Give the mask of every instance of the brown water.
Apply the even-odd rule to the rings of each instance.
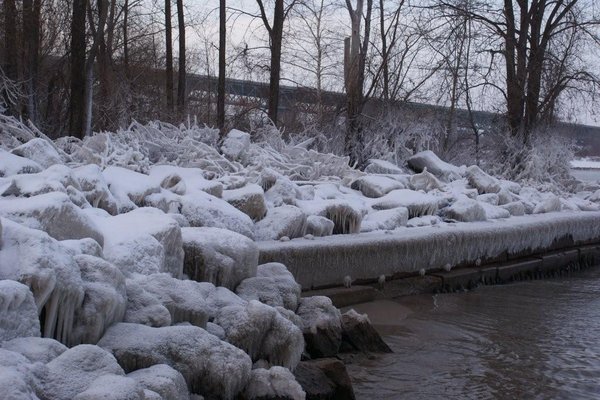
[[[523,282],[508,285],[484,287],[468,293],[412,296],[393,302],[378,302],[356,307],[357,311],[367,312],[395,353],[353,363],[348,366],[358,399],[600,399],[600,268],[594,268],[568,278]]]

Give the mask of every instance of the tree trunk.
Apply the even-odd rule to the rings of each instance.
[[[226,133],[224,132],[225,122],[225,95],[226,61],[226,0],[220,0],[220,18],[219,41],[219,62],[218,83],[217,94],[218,92],[217,103],[217,125],[219,128],[222,136]]]
[[[167,110],[170,114],[174,109],[173,87],[173,56],[172,43],[171,0],[165,0],[165,29],[166,37],[165,35],[166,55],[166,94]]]
[[[39,64],[40,22],[41,0],[23,0],[23,68],[24,74],[26,103],[23,112],[25,116],[35,123],[37,122],[37,99],[36,99]]]
[[[123,28],[122,26],[123,32],[123,64],[126,78],[129,79],[129,42],[128,35],[129,13],[129,0],[125,0],[123,8]]]
[[[71,32],[71,85],[69,130],[71,134],[79,138],[83,138],[84,134],[84,108],[85,86],[86,36],[85,38],[86,31],[85,27],[86,21],[86,6],[87,0],[74,0],[73,5]]]
[[[184,115],[185,111],[186,89],[186,54],[185,31],[183,0],[177,0],[178,27],[179,31],[179,62],[178,81],[177,100],[178,112],[181,119]]]
[[[7,78],[15,82],[18,80],[17,38],[17,14],[16,5],[14,0],[4,0],[3,4],[5,39],[4,45],[5,49],[5,59],[2,66]],[[12,101],[8,99],[8,94],[4,93],[2,95],[6,97],[6,103],[10,113],[15,112],[11,105]]]
[[[384,0],[380,0],[380,33],[381,37],[382,57],[382,70],[383,86],[382,90],[383,94],[383,97],[386,102],[386,105],[389,98],[389,64],[388,57],[387,38],[385,26],[384,5]]]
[[[270,33],[270,44],[271,50],[270,73],[269,92],[268,105],[268,115],[272,122],[277,126],[278,122],[279,95],[280,87],[281,59],[283,32],[284,18],[285,18],[284,9],[284,0],[276,0],[275,5],[273,21],[273,26]]]

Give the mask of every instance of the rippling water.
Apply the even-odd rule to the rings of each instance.
[[[412,296],[393,302],[372,303],[357,311],[370,312],[371,318],[395,353],[350,364],[349,369],[358,399],[600,399],[600,268],[595,268],[569,278],[524,282],[501,286],[484,287],[469,293]]]

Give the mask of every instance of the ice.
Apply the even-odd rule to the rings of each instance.
[[[224,155],[230,159],[234,160],[238,160],[242,158],[248,151],[250,147],[250,135],[247,133],[239,130],[233,129],[228,133],[223,141],[223,145],[221,146],[221,150]]]
[[[488,203],[483,203],[467,198],[461,198],[443,211],[446,218],[462,222],[467,222],[484,221],[487,219],[486,210],[483,205]]]
[[[378,198],[383,196],[393,190],[406,188],[405,186],[399,182],[386,176],[368,175],[354,181],[351,186],[353,189],[361,191],[364,196],[372,198]]]
[[[388,161],[376,159],[371,159],[365,170],[366,173],[375,174],[404,174],[407,172],[400,167]]]
[[[376,211],[369,214],[362,220],[361,227],[361,232],[370,232],[378,230],[392,230],[402,226],[407,226],[409,212],[407,208],[403,207],[399,207],[386,210]]]
[[[335,225],[334,222],[325,217],[321,216],[313,215],[309,215],[306,220],[306,234],[310,234],[316,237],[329,236],[333,234],[333,230]]]
[[[78,255],[83,254],[90,255],[98,257],[103,258],[103,254],[102,247],[94,240],[90,238],[85,238],[83,239],[63,240],[59,243],[72,255]]]
[[[143,285],[144,281],[131,280],[127,280],[127,296],[128,302],[123,322],[127,322],[146,325],[154,327],[170,326],[172,321],[170,312],[162,303],[158,296],[146,290]]]
[[[12,280],[0,280],[0,343],[16,338],[32,336],[40,336],[40,325],[37,313],[37,310],[33,295],[27,286]]]
[[[109,329],[99,344],[114,354],[120,364],[128,373],[133,371],[150,367],[157,364],[167,364],[182,374],[190,391],[211,398],[233,399],[242,391],[249,381],[252,363],[249,357],[242,350],[222,341],[200,328],[193,326],[177,326],[154,328],[136,324],[119,323]]]
[[[164,182],[166,178],[175,175],[180,177],[185,187],[185,193],[192,193],[198,191],[202,191],[219,198],[222,196],[223,186],[220,182],[213,180],[209,180],[205,178],[205,171],[199,168],[187,168],[170,165],[155,165],[150,170],[150,177],[161,182]],[[176,193],[180,195],[184,193]]]
[[[520,216],[525,215],[525,207],[523,203],[519,201],[515,201],[517,202],[512,202],[499,206],[505,209],[509,212],[511,216]]]
[[[266,263],[258,266],[256,277],[251,277],[243,280],[236,290],[236,292],[242,299],[249,300],[257,300],[265,304],[275,307],[279,306],[294,311],[297,309],[301,293],[301,287],[297,284],[292,275],[282,263]]]
[[[276,240],[282,237],[294,238],[303,236],[305,231],[306,215],[300,208],[290,205],[284,205],[279,207],[269,209],[266,217],[256,223],[256,240]]]
[[[300,198],[300,190],[298,186],[288,178],[280,175],[276,175],[275,181],[271,186],[263,182],[263,189],[268,186],[268,189],[265,190],[265,198],[270,207],[278,207],[284,205],[296,205],[296,201]]]
[[[55,164],[60,164],[64,163],[54,145],[50,141],[40,138],[34,138],[10,151],[13,153],[13,154],[33,160],[44,168],[47,168]]]
[[[490,219],[509,218],[511,215],[510,211],[504,208],[484,202],[478,202],[483,208],[485,212],[486,219]]]
[[[498,193],[502,188],[501,182],[496,178],[489,175],[483,171],[477,166],[473,165],[466,169],[466,175],[468,179],[470,185],[478,190],[480,194],[489,193]]]
[[[232,290],[245,278],[255,276],[258,263],[258,249],[252,240],[238,233],[218,228],[185,228],[181,230],[185,256],[184,261],[184,273],[192,280],[210,282],[218,286],[223,286]]]
[[[8,350],[0,349],[0,392],[3,399],[12,400],[39,400],[35,390],[37,386],[37,378],[36,373],[38,369],[32,366],[26,358],[19,354]]]
[[[442,189],[443,185],[436,177],[436,176],[427,171],[427,168],[425,167],[422,172],[414,175],[410,176],[409,180],[411,188],[412,189],[417,191],[422,190],[426,192],[431,191],[435,189]]]
[[[69,349],[66,346],[53,339],[36,337],[23,337],[10,340],[0,344],[3,349],[15,352],[20,354],[27,358],[31,363],[40,362],[45,364],[51,361]]]
[[[137,370],[130,373],[126,376],[135,380],[142,388],[156,392],[163,400],[189,400],[190,398],[185,379],[180,372],[165,364],[158,364],[147,368]]]
[[[126,212],[144,205],[144,199],[151,194],[160,192],[160,187],[155,181],[147,175],[130,170],[126,168],[112,166],[107,168],[103,172],[104,178],[108,185],[110,191],[116,199],[118,207],[120,213]]]
[[[44,169],[39,164],[29,159],[12,154],[0,148],[0,177],[6,177],[19,174],[27,174],[40,172]]]
[[[443,161],[433,152],[428,150],[417,153],[407,160],[409,166],[417,172],[421,172],[426,168],[431,173],[435,175],[439,178],[445,181],[450,181],[460,179],[463,174],[461,168],[455,166]]]
[[[28,286],[33,293],[41,323],[42,335],[46,337],[54,338],[65,344],[70,342],[76,309],[80,308],[84,295],[83,283],[78,265],[66,249],[44,232],[24,227],[6,219],[2,219],[2,247],[0,251],[0,279],[9,279],[16,280]]]
[[[306,394],[291,372],[287,369],[278,366],[274,366],[269,369],[259,368],[252,370],[250,381],[244,392],[243,398],[250,400],[271,399],[301,400],[305,400]]]
[[[437,225],[442,223],[442,219],[440,217],[436,216],[427,215],[425,216],[412,218],[408,220],[406,225],[409,227],[421,227],[428,226]]]
[[[254,221],[258,221],[262,219],[267,212],[267,208],[263,189],[259,186],[255,184],[251,184],[238,189],[223,191],[223,199],[236,208],[249,216]]]
[[[118,203],[111,192],[99,166],[93,164],[89,164],[74,169],[73,172],[78,181],[82,191],[89,203],[94,207],[103,209],[112,215],[116,215],[118,212]]]
[[[431,195],[407,189],[401,189],[399,190],[394,190],[381,198],[373,201],[370,205],[377,210],[383,210],[401,207],[406,207],[409,212],[409,218],[419,217],[425,215],[432,215],[436,213],[438,209],[438,199]]]
[[[38,173],[24,174],[15,175],[10,177],[1,179],[1,195],[4,196],[30,197],[55,191],[66,193],[70,190],[78,193],[80,187],[73,175],[71,169],[63,165],[54,165]]]
[[[334,223],[333,234],[344,234],[359,233],[363,215],[363,209],[366,213],[366,207],[362,204],[345,200],[328,199],[326,200],[304,201],[300,202],[301,208],[309,215],[315,215],[327,218]]]
[[[318,358],[335,356],[338,352],[342,338],[342,332],[341,313],[332,303],[330,298],[323,296],[303,297],[297,311],[297,315],[301,318],[302,324],[302,330],[306,343],[306,351],[313,357]]]
[[[111,375],[107,374],[98,378],[91,383],[86,390],[73,397],[73,400],[96,400],[100,399],[105,400],[147,400],[143,388],[133,379],[118,375]]]
[[[68,196],[63,193],[54,192],[27,198],[4,198],[0,199],[0,215],[34,229],[41,229],[57,240],[92,238],[102,245],[104,240],[103,236],[99,228],[92,219],[79,208],[72,203]]]
[[[499,205],[499,195],[495,193],[490,193],[486,194],[482,194],[477,196],[476,200],[480,202],[487,203],[495,206]]]

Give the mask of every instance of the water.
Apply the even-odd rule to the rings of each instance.
[[[587,182],[595,182],[600,180],[600,169],[571,169],[571,174],[577,179]]]
[[[484,287],[468,293],[455,294],[423,295],[400,299],[396,302],[380,302],[357,307],[359,311],[371,311],[371,319],[395,353],[357,361],[348,366],[358,399],[600,399],[600,268],[594,268],[569,278],[522,282],[509,285]]]

